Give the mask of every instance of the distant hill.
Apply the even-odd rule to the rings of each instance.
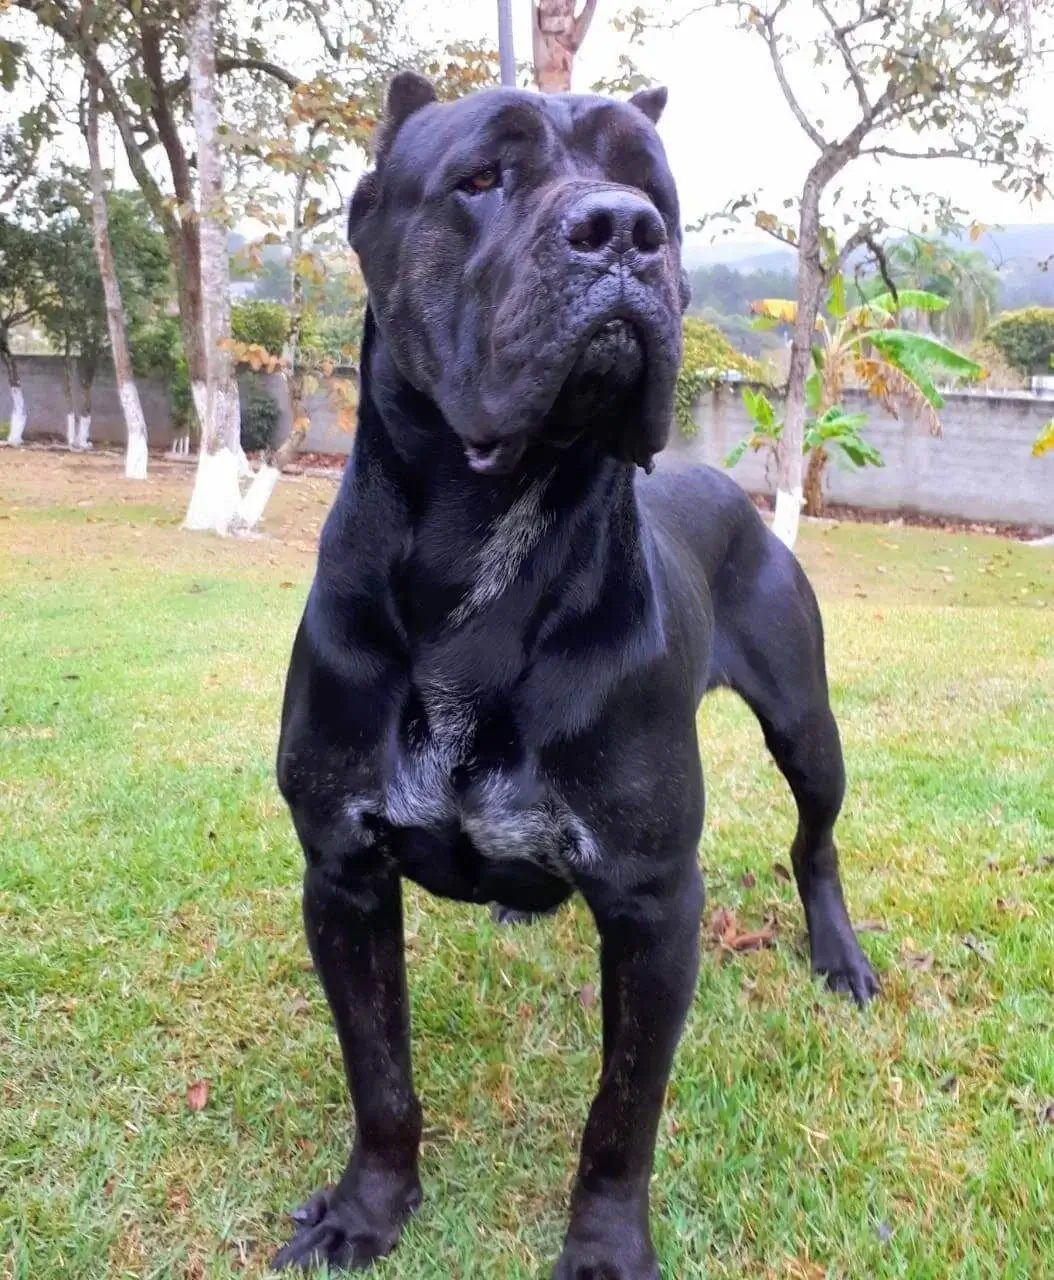
[[[982,251],[998,275],[1001,285],[1000,304],[1002,309],[1015,309],[1029,305],[1054,306],[1054,223],[1046,224],[1012,224],[988,229],[974,242],[965,234],[948,239],[962,247]],[[701,267],[723,266],[740,274],[795,272],[797,262],[795,253],[756,239],[728,239],[710,243],[709,232],[695,232],[685,236],[684,263],[690,273]]]

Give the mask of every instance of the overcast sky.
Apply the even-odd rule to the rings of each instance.
[[[636,57],[643,70],[670,88],[670,102],[659,128],[680,188],[686,223],[722,207],[729,199],[763,187],[777,212],[782,199],[797,192],[816,151],[792,118],[780,93],[761,40],[733,27],[727,14],[710,13],[694,18],[678,31],[650,33]],[[1054,222],[1054,202],[1049,200],[1030,206],[993,189],[991,177],[969,163],[957,161],[886,161],[880,167],[872,160],[857,161],[846,189],[862,190],[869,181],[890,186],[903,183],[948,194],[979,220],[987,223]],[[601,76],[612,75],[627,38],[612,30],[611,19],[630,5],[626,0],[602,0],[575,69],[575,89],[584,90]],[[496,34],[496,0],[450,0],[448,27],[460,34]],[[1054,139],[1054,75],[1049,72],[1032,86],[1027,98],[1035,127],[1044,136]],[[512,0],[517,59],[530,59],[530,0]],[[444,8],[431,0],[416,0],[430,15]],[[758,230],[744,230],[743,237],[766,239]]]

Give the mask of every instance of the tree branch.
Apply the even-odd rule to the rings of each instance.
[[[905,151],[883,144],[861,149],[859,155],[886,155],[897,158],[913,160],[930,159],[968,159],[972,158],[960,148],[933,148],[923,152],[913,152]]]
[[[266,59],[230,56],[216,59],[216,74],[223,75],[238,70],[256,71],[277,80],[290,89],[295,89],[303,82],[301,78],[288,71],[277,64]],[[163,85],[165,96],[171,99],[179,97],[189,89],[189,74]]]
[[[870,119],[873,111],[862,74],[853,57],[845,38],[846,30],[838,27],[833,16],[824,0],[816,0],[816,4],[831,29],[835,44],[838,48],[855,89],[865,119]]]
[[[597,0],[585,0],[581,13],[574,17],[574,41],[576,49],[580,48],[587,34],[596,10]]]
[[[789,0],[780,0],[773,12],[761,21],[774,70],[784,97],[802,129],[819,150],[824,151],[829,144],[809,119],[796,97],[787,79],[783,65],[775,29],[775,21]]]

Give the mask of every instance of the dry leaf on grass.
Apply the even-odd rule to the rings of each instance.
[[[594,1007],[596,1003],[597,997],[596,987],[592,984],[587,984],[580,989],[577,993],[577,997],[582,1007],[588,1009]]]
[[[187,1107],[193,1112],[200,1112],[206,1108],[209,1097],[209,1086],[206,1081],[202,1080],[196,1082],[189,1087],[186,1094]]]
[[[785,882],[790,883],[793,877],[786,867],[779,863],[774,863],[772,867],[772,872],[774,877]]]
[[[854,925],[856,933],[881,933],[888,932],[888,927],[883,921],[872,919],[863,921]]]
[[[741,953],[757,950],[774,945],[776,934],[775,920],[769,920],[761,930],[741,932],[733,912],[727,908],[719,908],[712,915],[710,925],[710,935],[721,949]]]

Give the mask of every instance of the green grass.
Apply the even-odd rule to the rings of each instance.
[[[333,487],[321,481],[282,482],[269,541],[227,544],[178,532],[187,483],[179,471],[160,473],[144,491],[120,480],[115,460],[28,454],[0,458],[0,1273],[3,1279],[258,1276],[287,1229],[282,1214],[341,1170],[349,1129],[336,1041],[299,932],[300,855],[271,775],[281,680],[311,569],[311,547]],[[702,852],[712,909],[729,906],[746,928],[774,914],[781,928],[776,949],[732,958],[709,946],[662,1123],[653,1194],[654,1226],[667,1277],[1045,1277],[1054,1275],[1054,1124],[1043,1120],[1054,1078],[1054,554],[987,538],[847,525],[805,529],[801,553],[823,598],[835,705],[852,779],[839,835],[850,907],[885,989],[864,1016],[810,982],[794,891],[772,867],[786,863],[794,811],[748,712],[730,696],[708,701],[699,722],[710,801]],[[593,927],[581,905],[529,930],[497,930],[483,912],[408,892],[407,925],[418,1084],[426,1109],[425,1206],[378,1278],[545,1277],[559,1250],[575,1150],[598,1070],[599,1008],[577,994],[597,979]],[[193,1113],[185,1095],[198,1080],[209,1084],[208,1106]]]

